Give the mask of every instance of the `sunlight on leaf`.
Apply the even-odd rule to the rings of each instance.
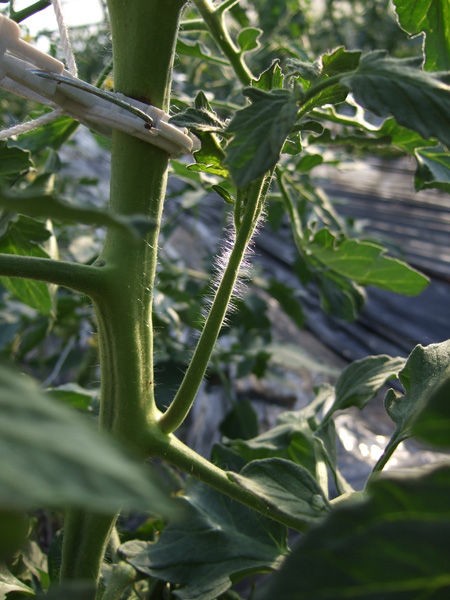
[[[397,293],[414,296],[422,292],[427,286],[429,282],[427,277],[400,260],[385,256],[383,247],[371,242],[362,242],[357,240],[345,238],[339,242],[328,230],[322,229],[308,246],[310,251],[323,265],[341,275],[349,278],[362,285],[371,285]]]
[[[424,32],[425,36],[425,52],[426,58],[425,67],[430,71],[439,71],[450,70],[450,3],[446,0],[417,0],[413,2],[409,0],[393,0],[400,26],[409,34],[414,35]]]
[[[288,517],[295,517],[307,521],[323,518],[329,510],[328,502],[319,485],[310,473],[304,467],[288,460],[277,458],[269,458],[262,460],[254,461],[247,464],[239,474],[230,472],[228,474],[230,478],[244,488],[266,501],[268,510],[272,507],[282,512]]]

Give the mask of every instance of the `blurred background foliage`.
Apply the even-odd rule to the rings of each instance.
[[[339,45],[366,50],[385,48],[397,56],[414,55],[420,53],[420,38],[410,40],[398,27],[388,1],[328,0],[320,2],[306,0],[240,1],[227,15],[233,35],[242,30],[250,32],[247,40],[240,36],[241,43],[248,43],[248,62],[255,73],[263,72],[277,59],[285,66],[290,59],[312,65],[320,54]],[[167,252],[165,243],[189,215],[200,215],[207,191],[208,202],[218,204],[217,190],[224,199],[231,191],[222,177],[187,169],[186,161],[176,160],[172,162],[172,175],[161,244],[161,257],[155,317],[158,329],[157,355],[162,405],[176,386],[174,373],[183,373],[187,347],[191,347],[202,321],[202,298],[209,288],[208,280],[215,267],[210,258],[221,249],[219,241],[204,250],[197,269],[188,269],[182,259]],[[51,310],[30,300],[37,288],[35,283],[20,296],[4,278],[0,301],[0,356],[13,358],[49,387],[65,385],[69,381],[87,390],[95,390],[98,384],[95,326],[88,301],[63,289],[50,291]],[[266,315],[270,298],[275,299],[297,326],[304,326],[299,291],[258,274],[259,291],[238,302],[240,310],[231,315],[215,354],[209,377],[221,381],[248,374],[263,375],[270,356],[266,349],[271,339],[271,323]],[[106,201],[104,192],[105,172],[85,177],[69,164],[71,152],[65,154],[61,149],[64,143],[75,152],[79,143],[70,137],[77,125],[63,117],[50,127],[21,136],[17,143],[27,154],[29,163],[17,173],[2,179],[2,184],[20,191],[35,189],[45,182],[46,192],[76,203],[80,201],[99,206]],[[232,110],[243,102],[239,89],[215,46],[199,21],[194,8],[188,7],[184,15],[174,74],[173,113],[186,107],[199,90],[204,90],[212,107],[222,119],[229,119]],[[29,241],[34,253],[55,254],[70,260],[94,261],[104,233],[100,228],[29,219],[39,235]],[[302,142],[307,151],[292,174],[292,187],[300,191],[297,208],[306,230],[324,222],[335,231],[352,235],[353,223],[340,219],[324,194],[312,184],[310,171],[324,160],[308,149],[307,139]],[[71,30],[71,36],[78,63],[80,78],[112,88],[113,80],[110,33],[106,22]],[[334,312],[338,306],[342,317],[353,319],[363,302],[364,290],[350,281],[334,281],[328,277],[319,280],[324,308]],[[0,124],[5,127],[42,113],[42,109],[27,101],[2,91],[0,99]],[[274,187],[267,210],[268,224],[275,232],[285,220],[280,189]],[[3,212],[1,234],[11,238],[17,225],[17,216]],[[46,39],[51,53],[58,54],[58,34],[43,30],[37,37]],[[218,235],[229,217],[230,205],[223,201],[220,213],[216,213]],[[327,161],[334,165],[348,152],[359,152],[354,146],[341,146]],[[307,282],[315,278],[313,270],[304,267],[298,270],[300,281]],[[101,155],[109,141],[94,134]],[[1,11],[8,15],[11,7],[4,2]],[[316,132],[310,138],[314,146]]]

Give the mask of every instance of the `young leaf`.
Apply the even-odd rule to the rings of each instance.
[[[305,468],[288,460],[277,458],[269,458],[269,459],[253,461],[246,465],[240,474],[230,472],[229,477],[241,486],[260,497],[264,498],[267,503],[267,508],[275,507],[289,517],[293,516],[306,521],[312,521],[323,518],[329,510],[329,504],[317,482]]]
[[[185,127],[197,132],[219,132],[224,130],[225,126],[214,111],[210,108],[200,108],[188,107],[188,108],[172,117],[171,116],[170,123],[179,127]]]
[[[441,146],[427,147],[419,148],[414,152],[418,163],[418,167],[415,176],[415,184],[416,190],[431,188],[436,188],[450,193],[450,154]]]
[[[448,0],[421,0],[413,2],[409,0],[394,0],[394,4],[400,26],[409,34],[414,35],[425,32],[425,54],[426,58],[425,66],[428,71],[450,71],[450,5]]]
[[[227,204],[233,205],[235,204],[235,200],[231,193],[224,187],[216,184],[211,186],[211,189],[217,193]]]
[[[308,99],[303,103],[302,109],[305,113],[316,107],[324,106],[329,104],[333,105],[341,103],[345,101],[348,95],[348,87],[339,83],[322,88],[319,88],[319,91],[315,92],[314,86],[308,93]]]
[[[282,71],[278,60],[276,60],[271,64],[272,65],[260,74],[257,80],[253,81],[252,86],[265,91],[269,91],[273,89],[280,89],[283,87],[284,79],[284,75]]]
[[[196,133],[201,142],[201,148],[194,153],[195,163],[188,166],[189,171],[204,172],[220,176],[220,177],[227,178],[229,174],[228,170],[224,165],[224,153],[216,137],[213,133],[196,131]]]
[[[449,376],[450,354],[450,340],[441,343],[429,345],[425,347],[421,345],[416,346],[408,358],[404,367],[399,373],[399,379],[404,389],[404,394],[399,394],[390,389],[385,400],[386,411],[397,426],[397,438],[405,439],[411,435],[411,427],[417,416],[424,407],[426,400]]]
[[[341,241],[336,240],[332,233],[325,229],[321,229],[315,236],[308,248],[315,258],[329,269],[362,285],[373,285],[383,289],[406,295],[416,295],[422,292],[428,284],[428,278],[400,260],[384,256],[384,248],[371,242],[361,242],[357,240],[346,238]]]
[[[223,131],[225,126],[211,106],[207,98],[203,92],[199,92],[195,99],[195,107],[190,107],[173,117],[170,122],[178,126],[191,128],[201,142],[200,148],[194,152],[196,163],[188,166],[189,170],[197,172],[204,172],[220,176],[225,178],[228,177],[228,171],[223,163],[225,156],[217,136],[213,133]]]
[[[183,519],[168,525],[163,531],[157,543],[150,543],[135,541],[125,543],[119,550],[129,563],[139,571],[177,585],[176,595],[183,600],[214,600],[224,593],[241,574],[271,570],[279,564],[281,556],[287,552],[285,528],[265,518],[202,484],[190,483],[184,497],[179,498]]]
[[[247,88],[245,93],[252,100],[252,104],[237,112],[228,127],[228,131],[234,135],[227,148],[226,163],[229,167],[233,178],[238,186],[242,187],[274,167],[280,155],[282,147],[296,120],[297,110],[296,98],[289,90],[275,90],[267,92],[253,88]]]
[[[228,62],[222,58],[211,55],[205,47],[199,42],[191,43],[178,39],[177,44],[176,50],[177,54],[184,55],[196,58],[216,64],[224,65],[228,65]]]
[[[101,434],[76,412],[48,399],[30,378],[0,366],[0,454],[2,458],[2,468],[0,472],[0,506],[7,509],[26,510],[41,507],[59,508],[74,507],[100,512],[113,513],[121,506],[132,508],[151,509],[163,514],[170,510],[170,501],[152,478],[152,474],[139,466],[106,436]]]
[[[241,30],[237,36],[237,40],[241,53],[248,53],[256,50],[261,46],[259,39],[263,32],[260,28],[250,27]]]
[[[438,73],[434,75],[420,70],[418,61],[414,58],[400,59],[389,57],[385,51],[374,51],[362,56],[358,67],[354,72],[342,77],[341,83],[349,87],[359,103],[381,117],[394,116],[399,123],[418,132],[425,138],[434,137],[446,145],[450,145],[450,86],[439,79]]]
[[[379,355],[377,356],[371,356],[355,361],[345,368],[338,380],[335,387],[335,399],[326,416],[324,422],[335,412],[352,406],[356,406],[361,409],[368,403],[388,380],[392,378],[397,378],[399,372],[405,364],[405,359],[398,357],[392,357],[385,355]]]
[[[343,47],[339,47],[329,53],[323,54],[321,58],[322,65],[321,76],[325,76],[330,77],[337,74],[355,70],[358,66],[361,55],[361,51],[348,51]]]
[[[450,467],[446,465],[421,475],[381,477],[369,485],[367,501],[351,502],[333,511],[325,521],[305,534],[258,600],[272,600],[276,598],[294,600],[416,600],[427,598],[445,599],[450,594],[450,548],[448,541],[450,534],[450,510],[448,500],[450,492]]]

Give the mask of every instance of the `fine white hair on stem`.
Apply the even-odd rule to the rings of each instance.
[[[213,268],[213,274],[210,286],[210,290],[204,299],[204,306],[202,312],[203,320],[206,319],[213,303],[222,280],[223,275],[228,265],[230,256],[234,248],[236,237],[236,231],[231,218],[230,221],[226,227],[221,249],[214,259]],[[247,286],[247,282],[251,277],[251,273],[252,265],[249,258],[253,252],[253,240],[262,218],[260,217],[251,238],[241,262],[239,270],[234,286],[223,324],[227,324],[227,316],[236,309],[236,300],[242,300],[245,296]]]

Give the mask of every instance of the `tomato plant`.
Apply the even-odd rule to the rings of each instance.
[[[114,90],[171,113],[171,125],[188,129],[198,141],[191,163],[117,129],[112,133],[110,195],[107,208],[80,203],[78,186],[60,174],[60,150],[79,125],[68,116],[0,144],[0,275],[3,286],[1,343],[4,356],[14,357],[28,376],[4,364],[0,368],[0,451],[0,520],[2,525],[0,589],[4,597],[127,599],[176,597],[205,600],[246,597],[296,599],[357,598],[361,599],[446,598],[450,590],[449,507],[450,469],[448,463],[397,475],[381,473],[401,442],[411,437],[448,450],[450,341],[413,348],[409,357],[371,356],[348,365],[333,387],[322,388],[306,409],[281,415],[275,428],[247,439],[223,440],[209,461],[182,442],[177,433],[191,411],[225,322],[250,245],[266,214],[275,204],[289,221],[304,283],[317,285],[324,309],[346,319],[354,318],[364,302],[364,287],[371,285],[409,296],[421,293],[428,279],[372,241],[359,239],[312,183],[311,172],[337,144],[362,149],[384,148],[415,157],[418,163],[416,187],[449,190],[450,96],[449,80],[450,12],[446,1],[394,0],[399,26],[410,35],[422,35],[422,49],[402,38],[387,50],[372,45],[381,35],[373,21],[358,39],[363,49],[354,48],[342,28],[341,3],[327,2],[319,11],[310,2],[178,0],[108,0]],[[206,295],[210,296],[203,318],[187,287],[176,288],[181,274],[160,255],[168,174],[180,181],[181,195],[204,188],[222,199],[230,217],[224,232],[229,248]],[[388,383],[385,408],[396,429],[362,491],[354,491],[339,470],[334,414],[352,407],[363,408]],[[198,336],[188,336],[190,358],[154,304],[159,293],[184,304],[178,315]],[[155,347],[186,368],[171,398],[163,400]],[[85,261],[73,259],[69,241],[90,227],[107,231],[97,236],[95,256]],[[54,373],[71,354],[72,386],[40,386],[32,379],[51,365]],[[56,532],[48,542],[48,562],[35,540],[38,509],[52,511]],[[301,322],[301,309],[281,284],[269,289],[293,319]],[[39,1],[19,13],[11,0],[7,14],[19,21],[50,5]],[[146,517],[128,534],[119,515],[137,511]],[[268,572],[256,582],[257,591],[233,587],[237,582]],[[371,14],[384,23],[383,2],[375,2]],[[101,374],[98,396],[93,387],[96,360]],[[83,346],[81,336],[95,326],[96,334]],[[347,5],[367,18],[360,2]],[[74,192],[70,202],[63,199],[64,187]],[[321,48],[320,23],[328,31]],[[260,353],[252,368],[268,359]]]

